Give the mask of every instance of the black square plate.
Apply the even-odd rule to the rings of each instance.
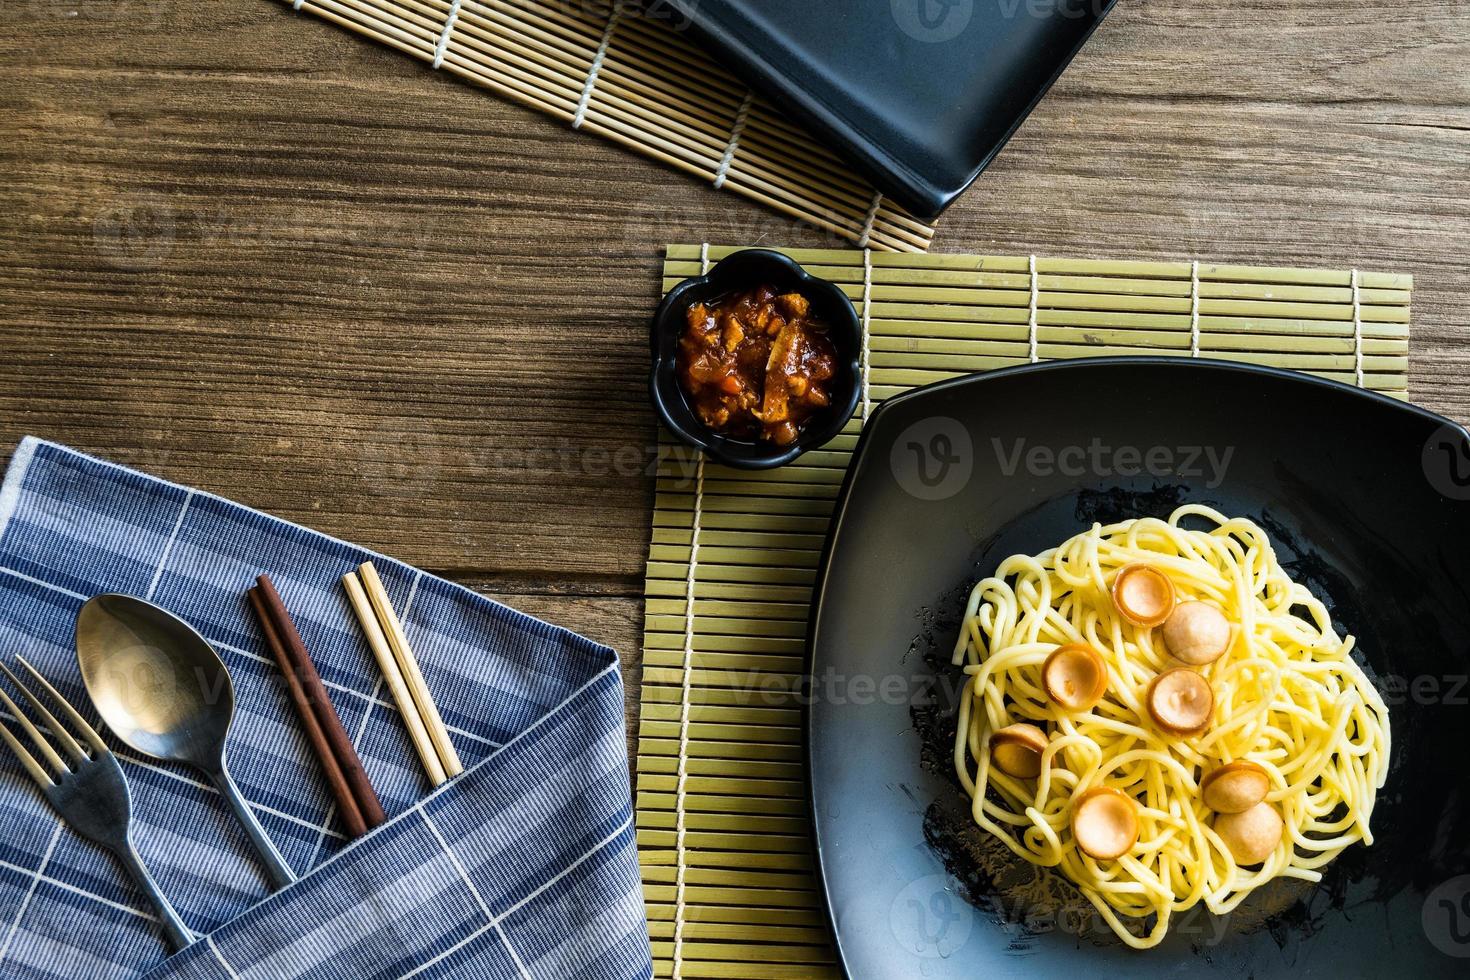
[[[921,219],[940,213],[980,174],[1090,36],[1117,0],[789,0],[751,3],[747,0],[664,0],[686,17],[723,63],[788,113],[825,137],[887,195]]]
[[[1263,368],[1174,357],[1053,362],[946,382],[887,400],[864,426],[831,527],[811,619],[808,732],[817,854],[842,960],[853,980],[902,977],[948,980],[1061,977],[1198,978],[1465,977],[1470,959],[1470,771],[1459,754],[1470,739],[1470,433],[1428,412],[1334,382]],[[971,803],[953,772],[954,709],[963,675],[948,663],[970,588],[1008,554],[1036,554],[1099,522],[1167,514],[1183,502],[1203,503],[1262,524],[1288,572],[1327,604],[1337,628],[1358,638],[1357,656],[1390,706],[1392,745],[1388,777],[1373,813],[1374,845],[1352,845],[1323,870],[1323,881],[1263,887],[1227,918],[1197,908],[1175,918],[1162,945],[1140,953],[1118,941],[1074,888],[1010,855],[970,819]],[[1066,457],[1067,447],[1090,447],[1085,466],[1012,465],[1017,445]]]

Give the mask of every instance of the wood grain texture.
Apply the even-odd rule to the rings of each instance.
[[[835,246],[827,236],[432,72],[416,62],[267,0],[205,0],[171,7],[132,0],[8,0],[0,11],[0,448],[32,432],[237,499],[462,580],[618,647],[629,663],[630,705],[636,705],[641,574],[648,544],[654,423],[644,392],[645,322],[658,294],[661,245],[674,240]],[[989,172],[941,221],[936,250],[1353,266],[1416,276],[1410,386],[1415,401],[1470,421],[1470,304],[1462,290],[1470,238],[1470,5],[1458,0],[1130,0],[1121,4]]]

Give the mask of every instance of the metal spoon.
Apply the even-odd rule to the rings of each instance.
[[[76,628],[76,649],[84,684],[101,717],[121,741],[141,753],[163,760],[189,764],[203,771],[228,801],[263,861],[274,885],[282,888],[296,877],[254,816],[226,767],[226,739],[236,706],[229,671],[209,643],[187,623],[154,604],[126,595],[106,594],[89,599],[79,611]]]

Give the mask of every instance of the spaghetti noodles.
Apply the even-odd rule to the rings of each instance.
[[[1117,935],[1134,948],[1150,948],[1164,939],[1172,916],[1203,902],[1214,914],[1227,914],[1260,885],[1279,877],[1320,881],[1320,869],[1356,840],[1371,845],[1370,816],[1388,767],[1390,724],[1383,700],[1352,657],[1353,639],[1339,637],[1323,604],[1284,572],[1260,526],[1201,506],[1184,506],[1165,520],[1146,518],[1093,528],[1038,556],[1013,555],[973,589],[953,661],[966,672],[954,756],[958,777],[972,797],[974,820],[1030,863],[1059,869],[1092,903]],[[1142,627],[1114,587],[1141,570],[1168,580],[1170,621]],[[1105,691],[1095,701],[1073,683],[1096,684],[1088,666],[1095,652],[1105,667]]]

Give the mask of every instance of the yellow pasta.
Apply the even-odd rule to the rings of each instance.
[[[1280,876],[1319,881],[1320,869],[1354,841],[1371,845],[1370,816],[1387,771],[1390,742],[1388,708],[1351,655],[1353,639],[1339,637],[1323,604],[1283,571],[1262,527],[1200,506],[1184,506],[1165,520],[1146,518],[1093,528],[1038,556],[1011,556],[972,590],[953,661],[966,671],[954,757],[958,777],[972,798],[974,820],[1028,862],[1057,869],[1080,889],[1119,937],[1135,948],[1151,948],[1164,938],[1172,916],[1203,902],[1214,914],[1227,914],[1257,887]],[[1120,569],[1143,563],[1167,575],[1180,602],[1198,600],[1223,612],[1232,627],[1226,653],[1196,669],[1213,693],[1213,709],[1204,728],[1193,735],[1168,734],[1153,718],[1146,701],[1154,677],[1181,664],[1166,650],[1161,629],[1134,626],[1119,614],[1109,593]],[[1263,803],[1275,809],[1284,827],[1279,841],[1259,865],[1242,867],[1214,825],[1222,818],[1201,799],[1201,779],[1230,763],[1254,763],[1270,780]],[[1136,802],[1138,840],[1119,858],[1099,861],[1079,848],[1071,826],[1075,808],[1084,795],[1100,786],[1120,791]],[[1041,669],[1051,653],[1068,644],[1085,644],[1099,653],[1106,666],[1107,690],[1100,701],[1082,710],[1067,710],[1048,696]],[[1037,726],[1046,735],[1037,776],[1020,779],[991,764],[991,737],[997,730],[1021,723]]]

